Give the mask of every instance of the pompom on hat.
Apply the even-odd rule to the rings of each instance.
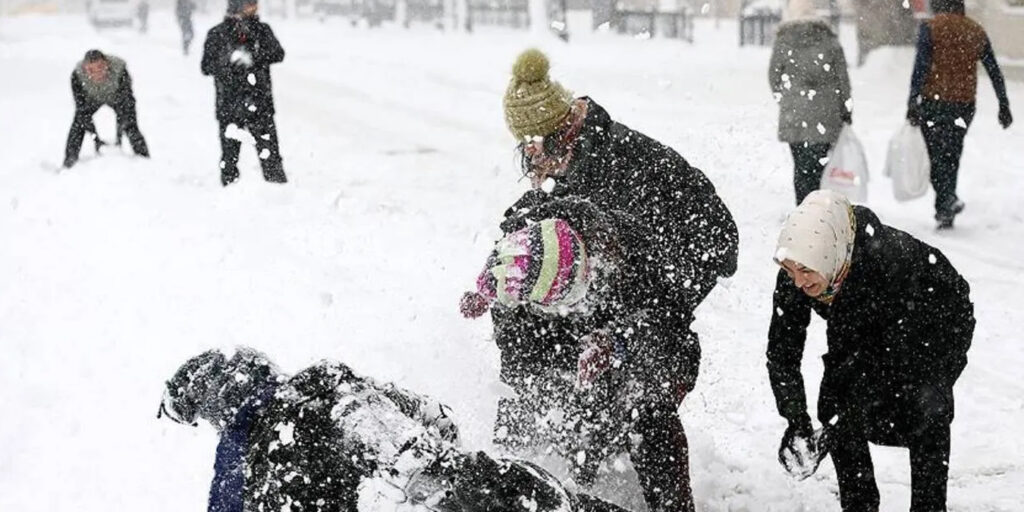
[[[483,271],[477,279],[476,292],[467,292],[461,301],[460,308],[465,317],[474,318],[483,314],[496,301],[508,307],[530,304],[545,310],[573,306],[585,298],[591,274],[590,262],[581,236],[563,219],[545,219],[506,236],[498,242]]]
[[[573,98],[571,93],[549,77],[550,62],[545,54],[539,50],[531,48],[521,53],[513,64],[512,77],[504,97],[503,104],[506,124],[514,137],[520,141],[534,137],[545,137],[555,132],[569,113]]]

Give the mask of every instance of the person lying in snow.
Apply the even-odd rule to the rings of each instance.
[[[810,476],[827,450],[831,454],[838,478],[840,499],[843,512],[879,511],[879,498],[868,443],[909,448],[912,474],[911,507],[912,512],[945,511],[950,447],[950,424],[954,415],[953,386],[965,367],[976,321],[968,284],[941,252],[906,233],[881,223],[876,215],[866,207],[852,206],[843,195],[822,189],[811,193],[787,219],[779,237],[775,261],[782,267],[777,274],[767,351],[768,371],[780,415],[789,422],[780,450],[780,460],[801,477]],[[826,425],[827,436],[818,450],[806,404],[801,362],[812,310],[827,321],[828,353],[824,355],[824,370],[817,407],[819,420]],[[806,444],[811,446],[809,461],[796,456]]]
[[[552,451],[568,464],[572,479],[583,488],[593,488],[603,463],[628,452],[650,509],[657,510],[691,510],[693,506],[689,483],[687,439],[676,410],[697,375],[697,356],[678,343],[678,332],[655,319],[659,299],[665,296],[662,282],[648,279],[645,269],[652,243],[633,216],[620,210],[602,209],[590,201],[574,197],[557,197],[535,190],[522,199],[501,227],[508,234],[497,243],[477,281],[477,290],[464,295],[461,305],[464,316],[478,317],[491,308],[502,362],[501,378],[516,391],[516,396],[500,399],[494,442],[514,455],[544,461]]]
[[[619,508],[583,495],[574,495],[543,470],[526,462],[491,458],[482,452],[466,453],[459,449],[459,434],[447,407],[431,399],[359,376],[343,363],[323,361],[290,377],[282,374],[266,356],[250,348],[239,348],[232,356],[214,349],[188,359],[168,382],[158,415],[182,424],[196,425],[201,418],[220,431],[208,512],[279,511],[456,511],[625,512]]]

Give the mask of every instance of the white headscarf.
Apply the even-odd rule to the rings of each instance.
[[[855,239],[855,227],[853,223],[852,205],[844,195],[830,190],[819,190],[811,193],[804,200],[787,218],[779,236],[775,258],[778,263],[788,259],[820,273],[829,283],[833,283],[849,260]]]
[[[820,19],[815,1],[813,0],[789,0],[784,13],[784,20],[788,21],[812,19]]]

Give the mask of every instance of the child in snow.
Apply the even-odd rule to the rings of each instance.
[[[975,324],[969,286],[940,251],[895,228],[882,224],[870,209],[851,205],[841,194],[825,190],[812,192],[788,218],[780,234],[775,260],[781,267],[777,278],[767,352],[769,376],[780,413],[788,422],[780,450],[780,461],[790,461],[803,445],[816,441],[807,410],[801,361],[812,310],[826,320],[828,349],[818,403],[818,419],[827,426],[823,449],[831,453],[837,474],[843,512],[879,511],[879,500],[868,443],[910,448],[913,512],[945,511],[954,385],[965,366]],[[825,455],[820,450],[811,465]]]
[[[588,489],[596,480],[601,464],[620,454],[628,453],[641,481],[645,498],[653,510],[692,510],[686,434],[675,411],[696,375],[698,353],[668,341],[680,335],[657,320],[659,300],[667,295],[661,282],[648,280],[644,271],[647,256],[656,252],[635,218],[620,210],[604,210],[584,199],[554,197],[536,190],[523,198],[501,227],[508,233],[496,246],[477,282],[477,290],[463,296],[462,311],[468,317],[479,317],[490,307],[502,361],[501,378],[517,392],[515,397],[500,399],[494,441],[516,455],[542,460],[552,451],[569,465],[574,482]]]
[[[69,169],[77,162],[84,137],[87,132],[93,134],[97,153],[104,143],[98,136],[92,118],[96,111],[105,104],[115,111],[117,123],[116,132],[116,141],[120,146],[122,133],[127,135],[135,155],[149,157],[147,144],[138,127],[135,107],[136,101],[132,88],[132,80],[124,60],[112,55],[105,54],[99,50],[94,49],[86,52],[83,60],[77,64],[71,76],[71,87],[75,104],[75,113],[66,144],[64,167]]]
[[[208,511],[231,512],[270,510],[357,512],[412,511],[456,512],[460,511],[625,512],[617,508],[586,496],[571,494],[542,469],[524,462],[492,459],[482,452],[464,454],[459,448],[458,433],[446,405],[357,375],[343,363],[323,361],[289,378],[262,354],[249,348],[240,348],[231,356],[214,349],[187,360],[167,383],[159,414],[182,424],[196,425],[199,418],[207,421],[220,432]]]
[[[621,328],[649,349],[644,386],[645,405],[636,410],[643,440],[631,451],[650,508],[654,510],[692,510],[687,460],[687,445],[677,410],[682,396],[694,388],[701,353],[696,333],[690,329],[695,310],[722,277],[731,276],[736,270],[738,235],[732,216],[708,178],[672,149],[614,120],[593,98],[575,97],[549,77],[549,61],[542,52],[531,48],[517,57],[503,103],[506,123],[517,144],[522,169],[537,192],[545,188],[553,198],[573,198],[589,202],[602,213],[630,217],[629,236],[644,247],[627,256],[635,280],[617,294],[623,298],[618,321],[638,322],[637,328]],[[557,371],[576,372],[578,343],[585,338],[607,347],[614,345],[606,332],[614,326],[596,321],[601,315],[582,321],[583,315],[554,316],[532,308],[493,307],[494,336],[502,354],[502,379],[520,392],[543,392],[532,385],[534,376]],[[499,405],[497,442],[513,446],[517,443],[503,441],[506,423],[515,423],[518,412],[512,405],[522,402],[503,400]],[[529,193],[507,211],[505,227],[528,215],[534,196]],[[620,307],[609,300],[605,305],[612,310]]]

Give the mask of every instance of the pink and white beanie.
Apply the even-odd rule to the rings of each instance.
[[[494,300],[510,308],[523,304],[531,304],[543,310],[552,311],[577,304],[585,297],[591,274],[590,264],[581,236],[563,219],[545,219],[506,236],[498,242],[483,271],[477,279],[476,293],[468,293],[463,297],[462,312],[466,317],[481,316]]]

